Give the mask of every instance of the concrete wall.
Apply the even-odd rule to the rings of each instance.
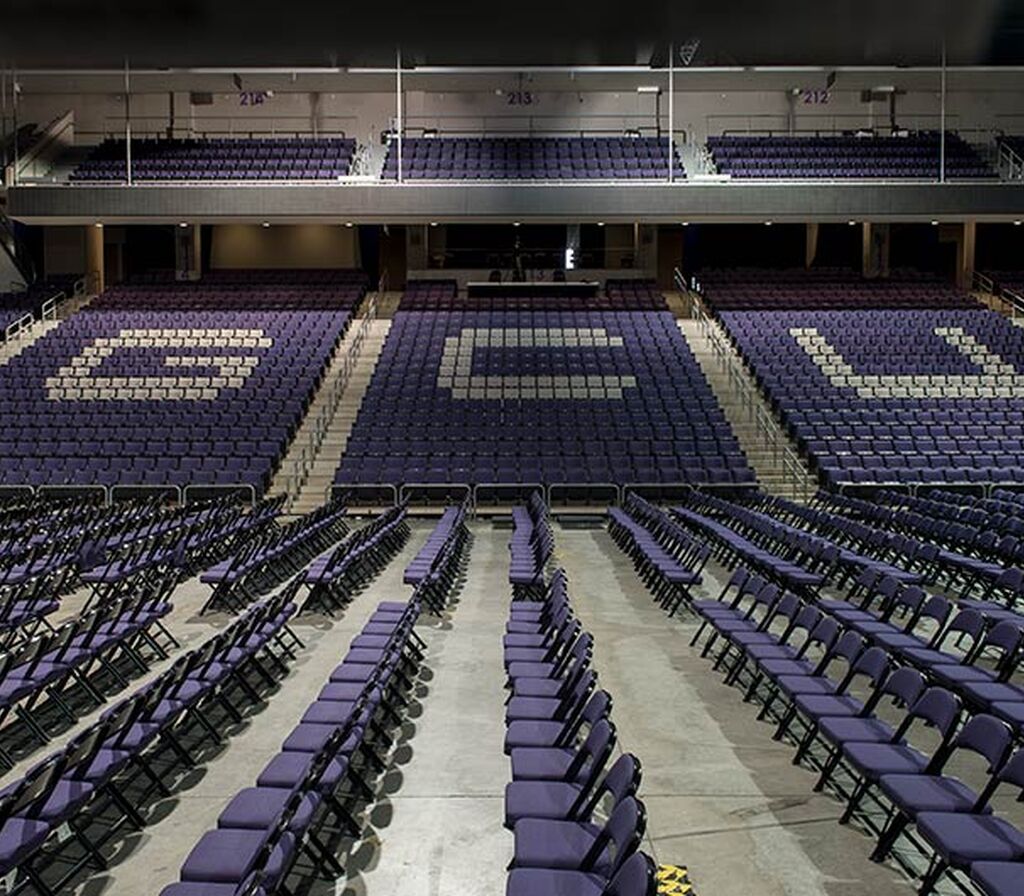
[[[620,90],[576,88],[566,78],[559,89],[537,88],[510,75],[488,83],[504,85],[480,89],[472,75],[449,83],[449,89],[431,89],[426,78],[410,78],[405,93],[405,115],[410,134],[427,127],[474,133],[604,131],[617,133],[632,127],[651,134],[657,129],[654,94],[639,94],[631,83]],[[258,103],[234,90],[227,77],[218,79],[212,105],[191,105],[188,90],[174,89],[174,133],[336,133],[342,131],[364,143],[377,143],[381,132],[391,125],[395,112],[394,90],[344,91],[309,89],[268,77],[246,77],[246,89],[278,85]],[[676,79],[675,120],[679,137],[702,143],[708,135],[728,130],[765,129],[786,130],[790,124],[790,89],[823,87],[820,74],[793,73],[761,77],[756,73],[730,78],[728,89],[707,89],[682,71]],[[78,139],[83,143],[96,142],[103,134],[124,134],[124,97],[122,91],[79,93],[68,89],[70,80],[25,81],[20,108],[22,120],[46,122],[70,108],[75,110]],[[967,132],[1001,130],[1024,132],[1024,94],[1011,76],[970,77],[953,73],[948,82],[947,125]],[[825,103],[795,103],[793,123],[798,130],[888,126],[888,102],[862,103],[860,91],[866,85],[901,84],[899,72],[840,78]],[[940,81],[934,72],[907,77],[906,94],[898,99],[898,124],[911,128],[938,127]],[[171,91],[147,88],[154,79],[142,79],[133,92],[131,106],[135,133],[165,134],[171,119]],[[517,90],[530,93],[528,105],[510,105],[510,95]],[[662,95],[660,107],[662,128],[667,127],[668,96]],[[652,74],[647,80],[665,87],[663,74]]]
[[[81,274],[87,271],[86,244],[86,230],[89,225],[84,226],[56,227],[45,227],[43,237],[44,261],[44,269],[47,276],[63,274]],[[98,234],[102,237],[102,230],[96,228]]]
[[[314,268],[353,268],[359,266],[356,230],[342,225],[315,224],[293,225],[277,225],[267,228],[258,225],[227,224],[213,226],[212,233],[211,268],[309,269]]]

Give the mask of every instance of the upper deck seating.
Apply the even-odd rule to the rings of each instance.
[[[777,136],[725,135],[708,137],[707,146],[719,171],[734,178],[753,179],[938,179],[940,171],[940,136],[938,132],[918,132],[903,136],[862,136],[854,134],[819,136]],[[989,179],[997,176],[973,148],[955,132],[946,132],[945,177],[955,179]]]
[[[664,179],[668,177],[669,157],[667,139],[652,137],[493,137],[459,138],[454,137],[420,138],[407,137],[402,142],[402,173],[404,179],[447,180],[489,180]],[[398,172],[398,142],[392,139],[383,170],[384,179],[396,179]],[[685,178],[683,164],[674,153],[674,177]]]

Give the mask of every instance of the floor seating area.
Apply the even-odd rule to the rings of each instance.
[[[349,175],[357,141],[348,138],[314,137],[253,138],[227,137],[223,138],[159,138],[133,139],[131,147],[131,172],[133,182],[206,181],[328,181]],[[124,139],[109,138],[94,148],[69,176],[71,183],[124,182],[127,178],[127,146]]]
[[[1012,796],[1024,783],[1022,757],[1012,751],[1024,717],[1020,712],[1024,690],[1015,684],[1024,629],[1024,616],[985,618],[982,613],[936,595],[927,598],[917,585],[902,585],[881,573],[867,589],[856,583],[850,597],[807,602],[741,565],[719,597],[693,603],[702,624],[692,643],[707,633],[701,654],[714,656],[714,668],[725,670],[725,682],[743,688],[746,700],[760,704],[759,717],[775,725],[775,740],[790,740],[797,749],[796,760],[819,774],[815,789],[831,791],[845,803],[841,824],[856,818],[878,839],[871,859],[883,862],[899,843],[900,863],[921,880],[918,893],[929,894],[948,870],[972,877],[984,893],[1001,896],[1015,891],[1009,866],[988,866],[990,861],[1019,862],[1024,856],[1024,836],[1003,813],[1005,805],[1015,818]],[[961,752],[979,753],[986,763],[976,790],[953,772]],[[1013,793],[1001,804],[994,800],[1000,786]],[[916,862],[906,854],[909,846],[921,853]],[[933,730],[930,738],[920,739],[924,726]]]
[[[637,794],[643,772],[638,758],[625,751],[612,761],[617,736],[611,718],[612,696],[597,687],[597,677],[591,665],[592,638],[575,616],[563,569],[552,574],[539,600],[513,599],[503,641],[507,688],[505,752],[510,757],[511,779],[505,790],[505,826],[513,832],[515,843],[506,889],[507,896],[554,896],[558,894],[652,896],[658,892],[657,866],[640,848],[646,826],[646,811]]]
[[[108,866],[100,851],[109,844],[145,828],[152,802],[171,795],[183,769],[194,769],[202,759],[206,740],[221,745],[233,727],[242,723],[244,711],[260,701],[294,655],[294,647],[301,644],[287,624],[296,607],[281,595],[250,609],[226,629],[180,657],[167,671],[119,702],[68,743],[0,793],[0,818],[5,837],[0,869],[13,892],[57,893],[78,880],[85,869],[103,870]]]
[[[399,307],[362,403],[334,481],[340,487],[423,484],[481,489],[486,486],[597,487],[616,489],[620,483],[746,483],[754,477],[692,352],[663,301],[651,290],[613,286],[604,300],[618,308],[619,296],[626,296],[620,310],[590,311],[562,310],[573,299],[529,299],[531,310],[478,310],[480,300],[448,298],[452,310],[419,310],[417,292]],[[661,310],[632,311],[637,302],[659,304]],[[441,299],[432,295],[426,301],[432,306]]]
[[[0,368],[0,412],[6,424],[0,436],[0,485],[170,488],[240,486],[260,494],[267,488],[364,293],[365,277],[351,272],[225,272],[195,284],[159,283],[113,287]]]
[[[286,882],[292,877],[324,875],[332,879],[346,874],[334,854],[338,837],[360,838],[364,827],[356,815],[377,797],[376,784],[394,742],[394,732],[415,680],[422,653],[414,628],[421,604],[415,597],[407,603],[381,603],[295,727],[282,742],[281,750],[259,773],[253,786],[235,793],[218,817],[217,827],[204,834],[181,866],[180,881],[161,890],[162,896],[204,896],[220,890],[227,893],[260,892],[290,892]]]
[[[405,137],[401,143],[403,180],[574,180],[667,179],[669,175],[669,154],[667,138],[626,136],[620,137]],[[398,174],[398,142],[393,136],[389,144],[382,175],[384,179],[395,180]],[[685,178],[685,171],[677,153],[673,152],[674,178]]]
[[[940,132],[914,132],[904,136],[882,136],[853,134],[802,136],[724,134],[708,137],[707,146],[718,172],[739,179],[904,179],[937,180],[940,173]],[[998,176],[973,147],[955,132],[947,130],[945,144],[945,172],[948,179],[993,179]]]
[[[1024,332],[993,311],[948,309],[939,296],[937,310],[820,310],[722,311],[719,318],[772,407],[825,484],[834,485],[890,484],[911,485],[933,483],[966,484],[1014,482],[1024,473],[1024,456],[1018,452],[1024,423]]]

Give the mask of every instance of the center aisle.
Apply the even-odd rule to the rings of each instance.
[[[416,732],[407,744],[413,753],[409,762],[401,767],[402,784],[391,797],[391,820],[374,813],[374,827],[381,842],[365,870],[349,867],[350,881],[338,896],[497,896],[505,891],[506,867],[512,856],[512,837],[502,826],[504,789],[508,776],[508,758],[503,754],[505,700],[502,637],[510,597],[508,533],[475,522],[467,578],[443,624],[425,613],[416,629],[427,643],[426,665],[432,673],[422,715],[415,720]]]
[[[660,863],[688,865],[696,892],[718,896],[852,896],[870,891],[875,896],[906,896],[908,889],[893,870],[865,861],[860,835],[836,827],[842,804],[809,790],[806,771],[791,766],[792,748],[774,743],[750,724],[751,710],[733,690],[726,689],[687,643],[696,628],[691,616],[671,619],[655,604],[628,561],[605,530],[556,530],[554,563],[568,572],[570,592],[581,622],[594,635],[594,667],[600,675],[600,686],[611,693],[620,751],[634,752],[644,765],[640,795],[649,811],[645,849]],[[710,579],[698,597],[719,592]],[[855,876],[846,876],[855,861]]]
[[[242,730],[227,741],[220,755],[201,762],[195,783],[174,794],[162,815],[159,807],[142,834],[125,842],[125,855],[114,862],[109,873],[93,879],[105,884],[95,891],[115,896],[158,893],[163,887],[176,881],[183,861],[205,831],[213,827],[228,801],[241,789],[251,786],[255,774],[279,751],[283,738],[298,722],[348,648],[349,642],[363,627],[372,611],[384,600],[406,600],[412,589],[402,583],[403,571],[422,545],[433,526],[413,522],[411,537],[365,590],[358,593],[336,621],[320,615],[297,616],[292,626],[305,644],[280,688]]]

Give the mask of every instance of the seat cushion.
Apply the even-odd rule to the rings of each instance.
[[[244,829],[265,831],[271,828],[284,809],[293,792],[290,788],[251,787],[240,790],[220,814],[217,824],[218,828]],[[309,827],[314,813],[322,800],[319,794],[308,792],[302,800],[289,825],[289,831],[300,833]]]
[[[971,869],[971,879],[980,885],[988,896],[1017,896],[1021,890],[1021,878],[1024,873],[1024,864],[1017,862],[991,862],[985,861],[972,864]]]
[[[250,873],[269,834],[268,830],[216,829],[204,834],[185,860],[181,870],[181,881],[221,883],[239,883]],[[272,880],[279,880],[294,843],[294,838],[287,833],[273,853],[267,866],[268,877]]]
[[[516,868],[511,871],[507,879],[506,896],[601,896],[605,891],[606,879],[601,876],[574,871],[532,868]]]
[[[0,830],[0,872],[5,874],[12,868],[42,845],[51,830],[50,826],[46,821],[14,817],[6,820]]]
[[[969,787],[957,779],[939,776],[925,775],[909,775],[898,774],[883,776],[879,782],[880,788],[894,804],[898,806],[908,815],[913,817],[922,812],[970,812],[977,799],[977,794]]]
[[[953,866],[963,868],[977,861],[1008,861],[1017,860],[1024,856],[1024,835],[1009,822],[995,815],[969,815],[958,813],[934,813],[926,812],[918,815],[916,822],[918,832]]]
[[[593,845],[600,831],[598,825],[525,818],[516,823],[514,830],[515,843],[513,863],[515,867],[527,867],[577,870]],[[600,874],[607,873],[609,857],[606,850],[602,858],[592,870]]]

